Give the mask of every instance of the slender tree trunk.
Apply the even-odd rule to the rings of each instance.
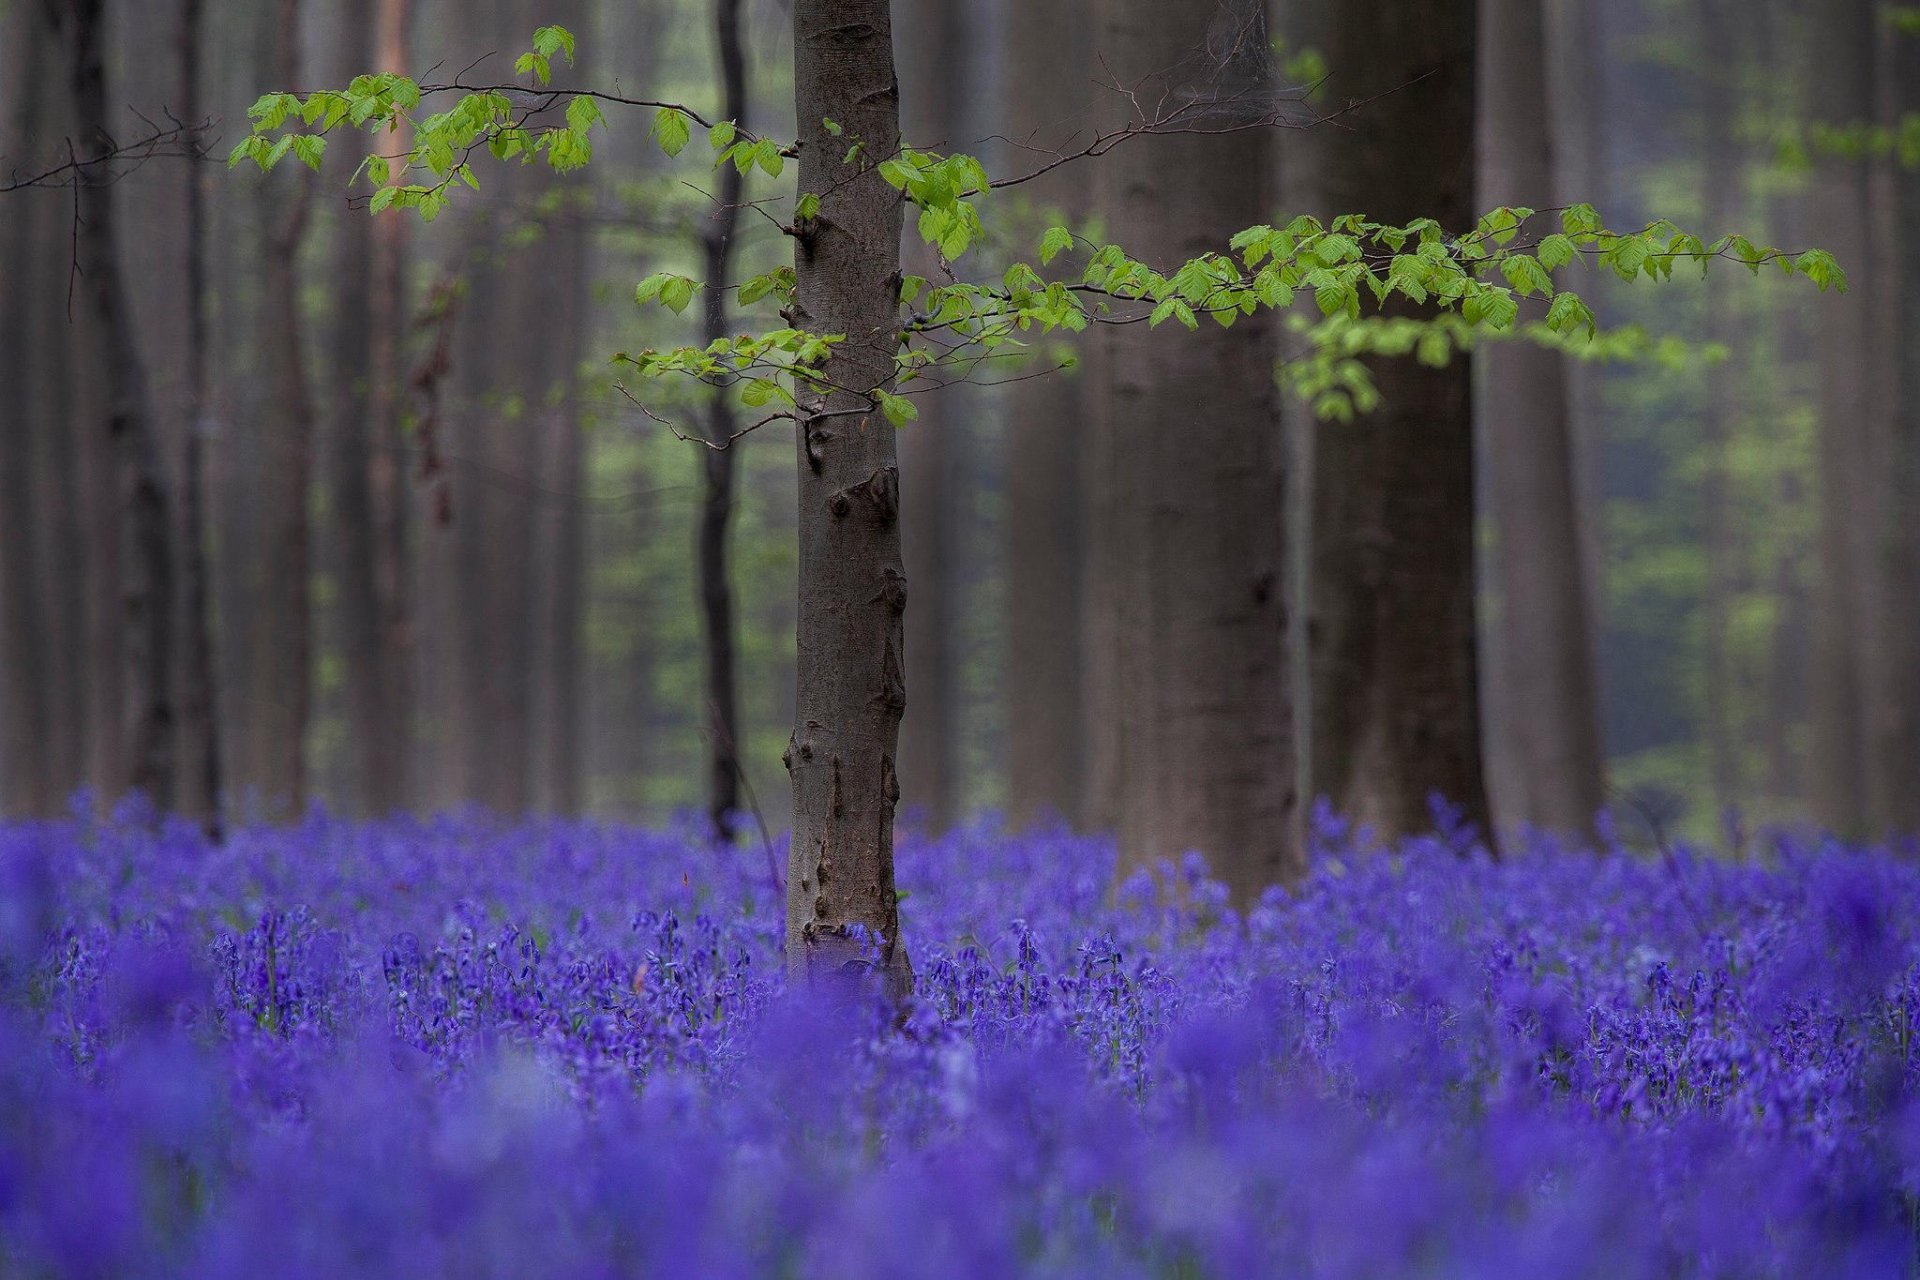
[[[902,622],[908,592],[900,548],[899,481],[895,431],[867,399],[870,389],[891,387],[901,330],[899,295],[903,200],[874,170],[847,163],[848,137],[860,141],[867,157],[890,156],[901,143],[889,0],[794,0],[795,100],[801,139],[798,189],[821,197],[821,208],[796,245],[793,325],[810,332],[847,335],[820,370],[832,394],[802,391],[796,444],[799,485],[799,535],[796,724],[785,758],[793,782],[794,820],[788,867],[787,964],[796,981],[821,981],[865,968],[860,934],[881,949],[879,963],[896,993],[911,990],[911,966],[899,932],[893,861],[893,819],[899,796],[895,751],[906,698]]]
[[[1920,306],[1913,297],[1920,184],[1895,158],[1876,159],[1870,189],[1873,253],[1850,278],[1871,287],[1875,434],[1871,459],[1875,503],[1872,572],[1879,589],[1871,618],[1870,657],[1865,666],[1867,801],[1873,834],[1920,832],[1920,377],[1914,368],[1920,345]],[[1893,126],[1920,107],[1920,41],[1880,20],[1876,52],[1877,118]]]
[[[961,781],[958,506],[965,438],[969,425],[967,389],[955,387],[925,401],[921,418],[903,433],[900,450],[903,521],[901,537],[908,576],[914,587],[914,608],[906,623],[907,678],[915,700],[901,727],[901,786],[905,811],[935,833],[948,827],[959,817]],[[982,17],[962,0],[923,0],[902,7],[897,26],[903,72],[902,127],[910,145],[946,150],[964,149],[974,136],[967,105],[978,89],[979,60],[973,53]],[[941,255],[910,228],[902,252],[911,273],[936,281],[944,279]]]
[[[162,810],[174,805],[177,774],[171,671],[173,560],[168,500],[156,434],[114,234],[114,202],[109,178],[102,169],[89,169],[79,185],[77,253],[95,328],[105,436],[111,441],[120,510],[119,660],[123,671],[121,729],[123,777],[107,779],[110,793],[122,785],[146,793]],[[83,159],[108,155],[113,145],[108,126],[103,48],[104,16],[100,0],[54,0],[48,7],[63,38],[75,126]]]
[[[1003,665],[1007,722],[1008,816],[1022,827],[1056,816],[1076,826],[1085,823],[1085,740],[1081,703],[1081,455],[1086,379],[1078,374],[1025,380],[1005,389],[1005,498],[1007,514],[1005,565],[1007,604]],[[1001,56],[1007,67],[1003,134],[1034,146],[1059,147],[1086,124],[1092,83],[1091,24],[1082,5],[1061,12],[1050,6],[1016,2],[1007,7]],[[1065,172],[1032,185],[1030,199],[1074,219],[1086,213],[1083,181]],[[1028,153],[1013,149],[1011,164],[1021,164]]]
[[[0,245],[0,296],[10,300],[0,311],[0,457],[0,815],[39,816],[52,813],[58,799],[53,759],[45,748],[55,712],[50,695],[38,565],[43,526],[33,487],[34,404],[27,343],[36,318],[32,309],[31,274],[37,247],[32,237],[38,228],[28,209],[11,209]],[[0,89],[5,92],[0,123],[0,153],[24,167],[36,159],[42,133],[44,81],[34,9],[18,3],[5,17],[4,44],[0,44]]]
[[[1874,490],[1865,455],[1872,401],[1869,357],[1872,281],[1866,171],[1859,161],[1839,159],[1820,165],[1810,233],[1851,270],[1852,292],[1826,295],[1811,303],[1819,315],[1814,342],[1820,369],[1818,455],[1820,481],[1818,554],[1810,694],[1813,810],[1816,820],[1835,831],[1858,832],[1867,828],[1866,767],[1860,726],[1867,712],[1859,643],[1873,623],[1864,594],[1867,572],[1858,504]],[[1868,0],[1848,0],[1831,7],[1816,26],[1816,115],[1823,121],[1844,125],[1869,119],[1874,105],[1871,72],[1874,5]]]
[[[1265,317],[1242,317],[1231,330],[1171,335],[1128,325],[1106,329],[1101,358],[1102,402],[1090,433],[1089,544],[1101,547],[1103,592],[1089,597],[1088,640],[1106,653],[1089,674],[1110,684],[1088,701],[1088,736],[1113,771],[1110,797],[1125,863],[1146,866],[1197,848],[1243,904],[1302,873],[1286,648],[1285,478],[1272,327]],[[1211,138],[1187,135],[1138,140],[1102,159],[1095,182],[1116,239],[1149,261],[1168,265],[1222,246],[1233,232],[1265,217],[1273,143],[1260,129]],[[1118,79],[1144,101],[1215,100],[1221,113],[1265,71],[1265,26],[1259,5],[1208,6],[1177,16],[1151,0],[1112,0],[1095,46]],[[1246,51],[1222,60],[1210,55],[1221,48]]]
[[[705,652],[709,814],[715,838],[726,843],[734,839],[741,767],[736,660],[736,610],[727,549],[736,491],[736,452],[728,443],[738,426],[731,392],[716,386],[708,399],[708,439],[716,448],[701,450],[704,482],[697,540],[702,635]],[[733,279],[732,267],[744,181],[734,165],[721,165],[716,203],[703,232],[705,279],[715,285],[706,289],[703,340],[710,343],[729,334],[728,292],[717,284]],[[721,116],[746,129],[749,115],[740,0],[713,0],[716,47],[722,94]]]
[[[1430,797],[1443,797],[1484,829],[1490,824],[1482,770],[1475,643],[1473,444],[1469,361],[1458,359],[1439,371],[1408,360],[1378,361],[1373,372],[1383,402],[1375,413],[1321,431],[1316,439],[1313,525],[1313,786],[1336,805],[1391,837],[1430,826]],[[1358,110],[1324,166],[1328,203],[1390,224],[1430,216],[1452,230],[1472,227],[1475,7],[1450,0],[1350,0],[1331,17],[1327,50],[1336,102],[1385,95]]]
[[[247,697],[252,739],[236,764],[235,782],[271,811],[294,817],[305,807],[306,740],[311,708],[312,633],[309,502],[312,488],[314,412],[305,362],[306,334],[301,261],[310,221],[312,187],[309,174],[299,168],[288,183],[262,185],[259,195],[264,229],[261,274],[268,328],[262,339],[269,397],[260,419],[263,473],[259,477],[261,545],[251,553],[255,599],[245,643],[254,649]],[[276,0],[271,19],[274,78],[280,85],[302,84],[298,50],[300,0]]]
[[[205,177],[195,169],[187,174],[185,227],[186,397],[181,480],[181,523],[183,542],[180,564],[182,660],[181,665],[181,810],[201,817],[211,835],[219,835],[221,802],[220,741],[214,671],[204,447],[209,413]],[[182,0],[178,26],[179,114],[191,126],[201,123],[201,0]]]
[[[1581,541],[1581,511],[1565,359],[1556,352],[1526,344],[1496,344],[1486,352],[1480,385],[1491,484],[1490,503],[1496,522],[1503,694],[1509,750],[1520,763],[1519,794],[1510,797],[1505,822],[1589,835],[1603,800],[1596,669]],[[1545,208],[1555,204],[1554,123],[1548,88],[1546,15],[1540,0],[1481,0],[1481,204]]]

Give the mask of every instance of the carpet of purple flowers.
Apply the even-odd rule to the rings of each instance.
[[[901,845],[900,873],[920,995],[904,1021],[782,994],[779,918],[764,850],[712,851],[691,833],[469,818],[244,830],[215,847],[184,824],[147,824],[123,819],[0,826],[0,1274],[10,1277],[1251,1276],[1785,1277],[1914,1275],[1920,1194],[1920,1091],[1911,1030],[1920,1002],[1920,867],[1897,856],[1782,843],[1746,861],[1575,855],[1546,844],[1498,864],[1442,836],[1378,853],[1324,820],[1311,881],[1238,917],[1196,865],[1114,885],[1111,847],[1068,835],[1011,836],[987,827]]]

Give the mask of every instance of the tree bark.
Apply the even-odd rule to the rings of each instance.
[[[708,401],[707,439],[717,447],[701,450],[704,483],[696,538],[708,724],[708,811],[715,839],[731,843],[740,802],[741,742],[736,654],[737,623],[729,555],[729,537],[736,491],[736,452],[728,443],[738,425],[731,391],[716,386]],[[733,278],[732,267],[744,178],[734,165],[721,164],[715,210],[707,220],[702,239],[706,280],[703,340],[709,343],[729,335],[728,291],[718,285]],[[713,0],[716,52],[722,92],[721,115],[743,129],[750,127],[740,0]]]
[[[145,793],[162,811],[174,805],[177,768],[171,674],[172,613],[174,560],[166,486],[143,366],[135,339],[122,265],[114,239],[114,203],[110,179],[101,166],[79,178],[77,256],[94,325],[104,434],[111,444],[120,515],[118,659],[123,675],[120,704],[120,750],[105,758],[117,767],[103,779],[110,795],[127,788]],[[107,117],[101,0],[49,0],[48,11],[64,42],[74,124],[84,160],[106,156],[113,147]]]
[[[1081,453],[1086,377],[1078,373],[1023,381],[1005,389],[1006,625],[1003,659],[1007,724],[1008,817],[1019,827],[1057,817],[1076,827],[1085,823],[1086,752],[1081,703]],[[1040,146],[1061,146],[1085,124],[1091,85],[1090,24],[1082,5],[1063,12],[1046,5],[1014,3],[1006,16],[1001,57],[1007,66],[1004,135]],[[1076,218],[1086,213],[1083,181],[1065,172],[1033,183],[1031,199]],[[1027,154],[1014,149],[1014,165]]]
[[[1107,776],[1101,791],[1118,831],[1124,863],[1147,866],[1197,848],[1242,904],[1303,874],[1288,677],[1284,448],[1273,368],[1277,352],[1270,319],[1256,316],[1198,334],[1152,332],[1138,325],[1107,328],[1100,353],[1100,397],[1087,447],[1090,569],[1087,737]],[[1095,181],[1116,241],[1146,260],[1167,266],[1224,244],[1235,231],[1265,218],[1273,145],[1264,131],[1242,130],[1211,138],[1186,134],[1138,140],[1102,159]],[[1154,0],[1111,0],[1095,47],[1117,78],[1145,101],[1232,100],[1265,70],[1265,28],[1257,5],[1222,6],[1176,17]],[[1207,55],[1221,48],[1245,50],[1221,61]]]
[[[1526,343],[1493,344],[1484,357],[1480,386],[1501,601],[1499,617],[1504,737],[1519,769],[1501,822],[1590,836],[1603,799],[1596,666],[1581,534],[1581,514],[1565,357]],[[1548,46],[1545,9],[1539,0],[1480,0],[1481,205],[1555,205],[1554,120],[1547,79]]]
[[[34,491],[33,456],[36,428],[28,341],[35,323],[31,277],[36,250],[33,210],[10,208],[0,252],[0,296],[10,300],[0,311],[0,448],[0,812],[10,816],[50,816],[58,800],[53,758],[46,748],[55,713],[50,694],[41,581],[37,569],[41,557],[42,519]],[[6,92],[0,124],[0,153],[23,166],[32,164],[42,130],[44,84],[35,12],[28,5],[17,5],[6,17],[0,55],[0,86]],[[39,193],[23,192],[32,201]]]
[[[1484,830],[1489,826],[1482,762],[1475,627],[1473,448],[1469,360],[1436,371],[1409,360],[1379,361],[1373,368],[1382,406],[1352,423],[1326,427],[1316,436],[1313,527],[1313,786],[1342,810],[1391,837],[1431,827],[1430,797],[1443,797]],[[1384,95],[1355,112],[1324,168],[1328,205],[1390,224],[1430,216],[1451,230],[1471,229],[1473,182],[1475,7],[1446,0],[1353,0],[1340,6],[1329,23],[1327,49],[1335,103]]]
[[[954,387],[924,401],[921,417],[903,430],[899,448],[903,515],[901,538],[908,577],[914,588],[914,607],[906,622],[906,676],[915,698],[901,729],[900,772],[904,811],[931,832],[942,832],[959,817],[961,784],[958,500],[965,436],[970,426],[967,388]],[[940,150],[964,150],[974,136],[967,104],[979,85],[972,30],[981,24],[961,0],[922,0],[902,7],[897,25],[903,72],[902,125],[909,145]],[[909,228],[902,254],[912,273],[937,282],[943,278],[940,254]]]
[[[911,990],[911,966],[899,932],[893,861],[893,820],[899,796],[896,757],[900,720],[906,701],[902,622],[908,592],[900,548],[898,463],[894,430],[868,400],[874,390],[892,386],[900,337],[899,288],[903,200],[876,172],[845,161],[849,138],[861,142],[866,157],[890,156],[901,143],[889,0],[794,0],[795,100],[800,136],[799,190],[820,195],[820,212],[796,244],[795,328],[846,337],[819,370],[831,393],[802,390],[796,437],[799,527],[796,723],[785,758],[793,783],[794,819],[788,866],[787,965],[797,983],[829,982],[869,967],[861,938],[879,949],[876,963],[895,992]]]
[[[1832,830],[1856,834],[1867,828],[1866,760],[1860,726],[1868,712],[1859,645],[1873,623],[1863,591],[1868,581],[1868,537],[1862,535],[1858,504],[1874,491],[1865,450],[1872,404],[1869,360],[1872,281],[1866,171],[1860,161],[1841,158],[1818,166],[1810,234],[1850,269],[1853,291],[1821,296],[1809,304],[1816,313],[1815,354],[1820,371],[1818,407],[1819,524],[1810,699],[1812,806],[1816,820]],[[1872,117],[1872,2],[1847,0],[1832,7],[1816,25],[1815,112],[1818,119],[1838,125],[1856,124]]]

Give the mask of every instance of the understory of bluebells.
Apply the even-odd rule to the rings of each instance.
[[[1103,841],[975,827],[940,840],[904,839],[898,857],[919,996],[905,1012],[823,1007],[781,990],[781,916],[765,849],[713,850],[693,833],[465,818],[240,830],[215,847],[188,825],[124,811],[115,819],[0,827],[0,1274],[10,1277],[1253,1276],[1779,1277],[1914,1275],[1920,1203],[1920,1092],[1911,1031],[1920,995],[1920,869],[1901,854],[1779,841],[1743,860],[1534,848],[1496,863],[1458,833],[1382,850],[1323,815],[1311,879],[1237,917],[1197,864],[1114,884],[1114,851]]]

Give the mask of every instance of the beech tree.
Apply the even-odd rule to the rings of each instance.
[[[482,154],[569,171],[588,162],[608,107],[652,110],[652,134],[670,156],[685,151],[700,126],[718,164],[778,175],[797,159],[798,193],[783,229],[795,242],[792,264],[738,283],[658,273],[639,283],[635,299],[683,311],[704,288],[732,290],[740,306],[777,309],[782,324],[693,346],[619,354],[615,361],[636,379],[691,378],[732,386],[761,416],[734,430],[733,439],[775,420],[794,423],[799,509],[797,714],[786,757],[793,785],[794,827],[787,870],[787,964],[796,983],[835,982],[877,972],[895,994],[911,988],[911,967],[900,933],[892,849],[899,722],[907,701],[901,636],[909,589],[901,560],[896,429],[918,417],[917,397],[974,376],[1009,342],[1093,327],[1221,326],[1310,299],[1326,319],[1287,382],[1324,413],[1350,413],[1373,392],[1360,358],[1412,354],[1442,364],[1473,332],[1514,330],[1522,298],[1550,297],[1545,317],[1519,332],[1557,345],[1592,337],[1595,317],[1577,295],[1557,288],[1553,274],[1582,257],[1627,278],[1667,279],[1677,267],[1722,258],[1803,275],[1825,288],[1844,282],[1831,256],[1814,249],[1793,257],[1733,235],[1710,243],[1664,220],[1625,233],[1606,228],[1590,206],[1572,205],[1536,228],[1533,209],[1503,207],[1451,227],[1415,211],[1400,224],[1353,214],[1244,227],[1216,246],[1156,245],[1170,260],[1148,261],[1082,228],[1048,227],[1035,257],[981,280],[965,271],[993,193],[1154,135],[1252,130],[1284,123],[1280,110],[1251,111],[1221,126],[1212,100],[1138,94],[1135,115],[1026,170],[994,178],[974,156],[918,149],[901,139],[889,0],[794,0],[796,140],[786,143],[681,104],[551,86],[554,59],[572,59],[574,36],[558,26],[539,29],[511,84],[423,84],[391,72],[357,77],[343,89],[267,93],[251,109],[255,127],[230,158],[270,167],[290,155],[317,167],[334,130],[414,128],[403,152],[369,154],[358,172],[374,187],[370,208],[411,207],[430,221],[479,176],[472,162]],[[900,238],[909,205],[916,235],[940,252],[938,280],[903,273]],[[1438,313],[1377,319],[1392,298]],[[1264,418],[1242,429],[1272,432]]]

